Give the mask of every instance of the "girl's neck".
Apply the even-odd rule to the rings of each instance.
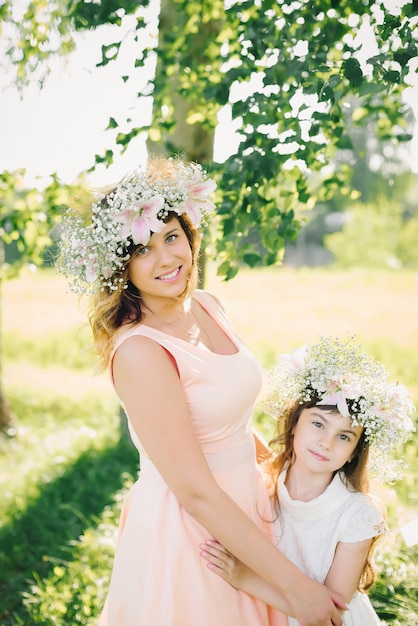
[[[333,479],[333,475],[321,474],[313,474],[305,469],[298,467],[297,463],[290,466],[287,471],[285,482],[286,487],[290,497],[294,500],[308,502],[320,496],[327,488]]]

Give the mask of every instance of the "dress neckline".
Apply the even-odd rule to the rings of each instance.
[[[215,311],[212,311],[210,306],[206,306],[199,296],[207,292],[197,290],[190,299],[193,300],[205,311],[235,348],[235,352],[228,354],[212,351],[207,345],[202,342],[194,344],[186,340],[149,325],[142,323],[139,324],[139,328],[146,328],[159,334],[169,338],[171,340],[178,341],[194,349],[196,349],[215,356],[226,357],[233,357],[237,355],[241,352],[241,347],[240,345],[232,333],[222,324]]]

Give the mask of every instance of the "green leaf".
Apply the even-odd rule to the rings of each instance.
[[[113,162],[113,151],[109,149],[105,150],[105,154],[101,156],[97,154],[95,156],[95,163],[98,164],[105,164],[108,166],[112,164]],[[94,167],[89,170],[87,171],[91,171],[94,170]]]
[[[351,86],[356,87],[360,86],[363,81],[363,73],[359,62],[356,58],[352,57],[344,61],[343,67],[344,73],[346,77],[349,81]]]
[[[102,51],[102,59],[100,63],[96,64],[96,67],[104,67],[110,62],[116,59],[118,55],[121,43],[122,42],[115,42],[108,45],[103,45],[101,49]]]
[[[403,134],[398,134],[396,135],[396,139],[400,142],[407,142],[412,141],[413,137],[414,136],[410,133],[407,133]]]
[[[115,119],[116,118],[110,117],[109,120],[108,124],[105,130],[108,130],[116,128],[119,126]]]
[[[390,71],[385,72],[384,77],[388,82],[393,83],[399,83],[400,81],[400,74],[398,71],[394,70],[390,70]]]
[[[234,231],[235,225],[235,219],[234,217],[230,217],[222,221],[222,229],[225,237],[229,235]]]
[[[414,58],[418,56],[418,50],[416,44],[410,44],[407,48],[400,49],[394,52],[394,60],[398,63],[403,67],[406,67],[409,61]]]
[[[238,272],[238,267],[236,264],[232,265],[229,261],[226,261],[220,264],[217,270],[217,275],[224,278],[226,281],[230,280],[236,276]]]
[[[338,139],[336,143],[336,144],[339,149],[346,150],[346,149],[351,150],[353,149],[353,146],[351,138],[347,135],[341,135]]]
[[[261,256],[257,254],[253,253],[246,253],[248,254],[244,254],[242,258],[247,265],[252,268],[260,264],[262,260]]]

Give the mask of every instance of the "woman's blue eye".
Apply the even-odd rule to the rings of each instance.
[[[138,256],[143,255],[149,250],[149,248],[145,246],[144,247],[138,248],[136,252],[136,253]]]
[[[173,235],[169,235],[166,239],[167,242],[171,242],[175,240],[177,237],[177,235],[175,234],[171,234]]]

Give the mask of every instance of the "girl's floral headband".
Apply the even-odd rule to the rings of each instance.
[[[270,374],[270,391],[267,400],[268,411],[278,418],[284,416],[287,410],[297,402],[302,403],[313,400],[319,405],[335,405],[340,414],[351,419],[352,425],[364,427],[365,438],[371,447],[372,461],[375,468],[387,466],[390,453],[398,444],[406,441],[415,430],[412,419],[415,409],[407,389],[402,385],[387,382],[388,374],[383,366],[370,356],[360,351],[351,338],[345,343],[338,339],[321,337],[319,342],[313,345],[306,344],[289,355],[282,355],[280,364]]]
[[[91,220],[87,223],[79,213],[69,208],[63,217],[60,246],[60,256],[57,266],[58,270],[70,279],[70,289],[77,293],[90,293],[107,288],[113,292],[128,286],[121,275],[130,256],[129,251],[133,244],[147,245],[153,232],[160,232],[170,211],[179,215],[186,214],[196,229],[200,226],[202,215],[208,215],[215,207],[208,197],[216,188],[216,182],[208,177],[199,164],[186,165],[182,162],[172,160],[169,178],[158,174],[150,175],[140,169],[133,171],[110,193],[102,197],[92,205]]]

